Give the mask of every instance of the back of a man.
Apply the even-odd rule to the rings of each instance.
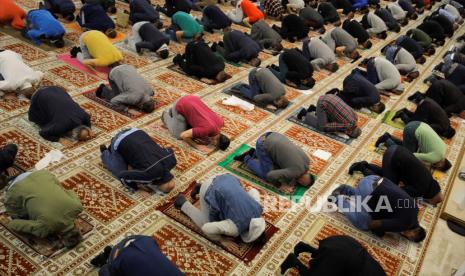
[[[192,127],[193,137],[196,138],[200,138],[211,137],[219,134],[224,124],[224,120],[213,111],[197,96],[191,95],[187,95],[178,100],[176,104],[176,111],[184,117],[189,125]]]
[[[6,207],[7,213],[13,216],[19,214],[26,215],[27,219],[13,219],[8,225],[11,230],[22,232],[26,232],[34,235],[43,238],[51,234],[56,234],[68,232],[74,228],[74,219],[84,210],[79,199],[74,192],[65,190],[60,184],[57,178],[49,172],[44,170],[40,170],[24,175],[17,176],[22,178],[10,185],[6,193]],[[21,208],[21,211],[16,208]]]

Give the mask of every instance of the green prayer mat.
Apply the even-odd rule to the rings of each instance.
[[[303,195],[307,191],[308,187],[290,185],[282,184],[279,188],[255,175],[249,170],[246,167],[242,162],[235,161],[233,158],[247,151],[251,148],[249,145],[243,144],[241,146],[219,163],[219,167],[220,166],[233,173],[236,175],[241,177],[252,183],[256,184],[274,193],[282,196],[288,198],[294,202],[298,203]]]
[[[390,110],[386,112],[384,117],[382,121],[386,124],[391,126],[395,128],[403,130],[405,126],[405,125],[400,119],[398,120],[393,121],[392,119],[394,116],[396,112],[397,111],[391,110]]]

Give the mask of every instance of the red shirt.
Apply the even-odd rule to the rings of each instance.
[[[241,5],[241,7],[246,18],[247,16],[251,24],[256,22],[262,19],[264,19],[264,15],[263,13],[255,4],[248,0],[242,0]]]
[[[224,125],[224,121],[222,117],[219,116],[206,105],[202,101],[198,96],[191,95],[187,95],[179,99],[176,105],[176,111],[180,114],[185,118],[187,123],[191,126],[193,134],[193,138],[201,138],[214,136],[220,133],[221,129]]]

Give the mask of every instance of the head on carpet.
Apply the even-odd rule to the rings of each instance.
[[[416,226],[416,227],[410,229],[402,232],[400,234],[409,240],[415,242],[420,242],[424,240],[426,236],[426,232],[425,229],[420,226]]]

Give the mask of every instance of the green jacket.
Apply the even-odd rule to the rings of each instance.
[[[74,219],[84,210],[78,197],[74,192],[65,190],[55,176],[46,170],[41,170],[32,173],[10,186],[6,192],[6,198],[5,202],[6,212],[14,219],[7,225],[11,230],[19,232],[28,233],[38,237],[43,238],[51,234],[64,233],[74,228]]]

